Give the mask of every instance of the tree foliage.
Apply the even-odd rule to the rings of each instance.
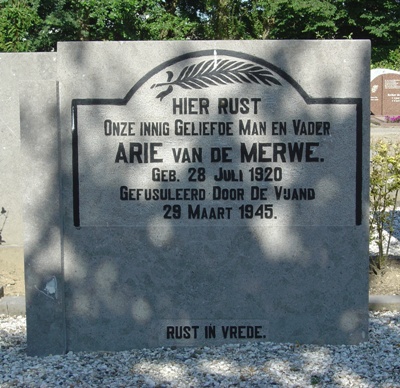
[[[0,4],[0,51],[16,52],[27,51],[35,51],[36,48],[31,38],[37,34],[36,26],[40,23],[40,19],[35,11],[27,1],[23,0],[15,0],[5,1],[3,0]]]
[[[55,50],[57,41],[102,40],[154,40],[177,39],[370,39],[372,43],[374,65],[400,69],[400,0],[202,0],[23,0],[0,0],[0,51],[48,51]]]

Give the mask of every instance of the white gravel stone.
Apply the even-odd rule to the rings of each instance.
[[[0,387],[111,387],[257,387],[367,387],[380,387],[389,388],[400,387],[400,312],[370,312],[370,337],[368,342],[355,346],[327,346],[307,345],[288,343],[280,344],[268,342],[225,345],[216,347],[147,349],[118,352],[69,352],[64,355],[49,356],[42,358],[26,356],[26,330],[24,317],[0,316]]]

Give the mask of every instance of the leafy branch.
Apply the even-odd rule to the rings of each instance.
[[[389,255],[390,242],[394,231],[394,219],[398,197],[400,190],[400,143],[394,143],[381,140],[371,145],[370,188],[370,240],[376,242],[378,249],[377,256],[370,258],[370,271],[376,274],[385,269],[387,259]]]
[[[270,70],[261,66],[246,62],[223,59],[216,60],[212,59],[188,66],[182,70],[176,80],[172,81],[174,75],[172,71],[167,71],[167,82],[163,83],[153,84],[151,88],[163,87],[168,86],[165,90],[159,93],[156,97],[162,99],[173,91],[173,86],[178,86],[184,89],[201,89],[213,86],[224,85],[238,83],[252,83],[263,84],[269,86],[273,84],[278,85],[282,85],[274,76]]]

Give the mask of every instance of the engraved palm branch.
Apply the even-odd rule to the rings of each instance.
[[[254,83],[267,85],[269,86],[273,84],[278,85],[282,85],[273,75],[271,71],[264,67],[247,62],[222,59],[216,60],[212,59],[188,66],[182,70],[176,80],[172,81],[174,76],[172,71],[167,71],[167,82],[163,83],[153,84],[150,88],[154,88],[167,86],[167,88],[155,97],[161,100],[173,91],[173,86],[178,86],[184,89],[200,89],[207,88],[211,86],[224,85],[238,83]]]

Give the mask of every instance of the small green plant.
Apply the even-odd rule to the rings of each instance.
[[[321,383],[322,381],[322,380],[321,376],[315,374],[314,373],[311,377],[310,381],[311,385],[317,385]]]
[[[370,271],[377,274],[385,269],[391,239],[394,231],[393,227],[397,201],[400,188],[400,143],[395,143],[381,140],[371,145],[370,194],[370,240],[375,241],[378,247],[378,252],[377,256],[370,257]]]

